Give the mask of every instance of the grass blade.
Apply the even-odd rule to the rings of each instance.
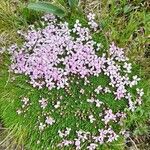
[[[76,7],[78,4],[78,0],[68,0],[69,6],[72,7]]]

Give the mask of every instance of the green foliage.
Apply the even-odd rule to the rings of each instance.
[[[41,11],[47,13],[51,13],[56,15],[60,17],[63,17],[70,13],[70,9],[72,11],[74,9],[78,6],[78,0],[68,0],[67,4],[69,5],[69,8],[65,7],[67,6],[65,2],[66,1],[60,0],[59,0],[54,3],[61,5],[61,7],[59,6],[54,5],[50,3],[46,2],[42,1],[44,2],[39,2],[29,3],[27,7],[29,9],[35,10],[37,11]]]
[[[150,120],[150,114],[149,110],[150,104],[150,93],[149,84],[146,80],[144,81],[143,79],[143,82],[141,86],[143,87],[145,92],[144,97],[143,105],[142,105],[138,108],[137,108],[135,112],[130,114],[129,115],[128,119],[126,121],[126,128],[128,128],[132,130],[132,132],[133,136],[144,135],[149,135],[150,130],[150,126],[148,125]]]
[[[78,0],[68,0],[69,6],[72,8],[77,6],[78,4]]]
[[[8,0],[4,1],[0,1],[0,47],[8,45],[12,42],[17,40],[18,42],[19,38],[17,38],[17,33],[16,35],[17,30],[19,30],[21,28],[25,28],[27,26],[27,22],[26,21],[22,16],[22,15],[19,16],[20,13],[22,8],[21,7],[19,3],[15,4],[13,2],[9,2]]]
[[[52,13],[60,17],[64,17],[65,16],[65,12],[60,8],[56,6],[55,6],[52,4],[45,2],[38,2],[34,3],[29,3],[28,8],[28,9],[32,9],[38,11],[42,11],[48,13]]]

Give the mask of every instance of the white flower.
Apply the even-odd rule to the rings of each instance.
[[[43,131],[46,126],[45,124],[41,123],[40,122],[39,129],[41,131]]]
[[[136,90],[138,95],[141,97],[144,95],[143,89],[141,89],[137,88]]]
[[[142,80],[139,78],[138,77],[136,74],[134,77],[133,75],[133,79],[130,83],[130,87],[135,86],[133,85],[137,85],[138,81]]]
[[[140,97],[136,99],[135,103],[137,103],[139,105],[143,104],[142,103],[142,98]]]
[[[89,27],[95,30],[93,31],[96,31],[98,26],[98,24],[94,21],[95,17],[95,14],[89,13],[89,15],[87,15],[88,20],[89,22],[87,23],[91,26]]]
[[[100,85],[94,90],[98,95],[102,90],[103,89],[101,85]]]
[[[92,96],[91,99],[87,99],[87,102],[94,103],[95,100]]]
[[[126,63],[125,61],[123,68],[127,69],[123,72],[131,73],[131,69],[132,69],[131,63]]]
[[[104,90],[105,93],[111,93],[111,90],[107,87],[105,87]]]
[[[39,104],[40,103],[42,108],[45,109],[48,103],[47,99],[41,98],[43,99],[39,100]]]
[[[59,130],[58,131],[59,136],[62,138],[66,137],[70,134],[71,128],[68,128],[68,126],[64,132],[63,132]]]
[[[38,139],[37,144],[40,144],[40,141]]]
[[[85,90],[84,92],[84,89],[81,89],[80,92],[82,94],[84,94]]]
[[[67,127],[65,132],[65,136],[69,135],[71,130],[72,129]]]
[[[59,137],[63,138],[65,135],[64,133],[59,130],[58,131]]]
[[[54,106],[56,109],[60,107],[60,101],[57,101],[57,102]]]
[[[113,142],[113,141],[118,139],[119,136],[115,133],[114,132],[108,136],[108,138],[107,142]]]
[[[126,99],[131,100],[132,98],[131,94],[130,93],[126,93],[128,94],[125,96]]]
[[[69,140],[65,140],[62,142],[64,146],[68,146],[72,144],[72,141]]]
[[[133,112],[134,111],[136,107],[134,102],[133,101],[129,99],[128,101],[129,105],[129,110],[131,110]]]
[[[92,123],[96,120],[93,115],[91,115],[89,116],[90,122],[91,123]]]
[[[27,105],[28,101],[29,103],[29,98],[24,97],[21,101],[25,104],[23,105]]]
[[[94,20],[95,18],[95,14],[91,13],[90,12],[87,16],[88,19],[90,20]]]
[[[97,146],[98,148],[98,145],[94,143],[91,143],[87,148],[90,150],[95,150],[96,148]]]
[[[23,112],[19,109],[18,108],[17,113],[18,115],[22,113]]]
[[[55,122],[55,120],[51,117],[46,117],[46,118],[45,122],[49,125],[53,125]]]
[[[97,99],[95,100],[96,106],[97,107],[99,107],[104,103],[100,101]]]

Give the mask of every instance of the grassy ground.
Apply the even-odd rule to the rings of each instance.
[[[138,64],[138,69],[135,69],[136,74],[139,74],[142,78],[142,86],[145,90],[144,104],[136,110],[136,112],[130,115],[126,121],[126,126],[132,134],[130,142],[135,148],[139,147],[139,149],[146,149],[149,138],[150,131],[149,127],[150,119],[149,109],[150,105],[150,92],[149,88],[150,84],[150,76],[149,78],[150,70],[150,53],[148,47],[148,41],[149,27],[148,23],[150,18],[148,14],[148,2],[144,1],[145,2],[139,1],[131,2],[126,0],[122,0],[117,2],[101,0],[103,1],[99,2],[99,0],[85,0],[87,1],[80,3],[86,13],[93,11],[97,16],[102,29],[102,33],[106,39],[110,42],[115,41],[118,45],[127,49],[127,54],[130,58],[134,64]],[[11,82],[13,75],[8,73],[7,69],[9,65],[9,59],[7,55],[2,55],[4,56],[0,56],[0,91],[1,95],[0,99],[1,107],[1,111],[0,112],[3,119],[3,123],[8,129],[8,135],[6,139],[8,139],[18,146],[18,148],[25,143],[28,139],[24,140],[28,133],[34,135],[30,141],[31,143],[34,142],[37,137],[37,133],[34,129],[35,121],[39,111],[39,107],[34,108],[33,106],[37,106],[37,100],[40,94],[55,98],[57,94],[64,93],[65,100],[63,105],[66,106],[65,101],[67,101],[67,95],[64,91],[60,91],[54,94],[54,96],[50,93],[48,96],[48,91],[38,91],[25,83],[26,78],[21,76],[17,76],[15,82]],[[0,26],[1,40],[0,44],[4,46],[14,42],[21,42],[17,36],[16,31],[21,28],[26,28],[29,22],[39,19],[36,15],[29,15],[32,13],[30,11],[28,15],[23,15],[25,10],[22,9],[25,3],[21,2],[16,2],[0,0]],[[20,106],[20,102],[17,101],[21,96],[25,96],[27,95],[33,99],[33,105],[30,107],[32,108],[25,118],[19,117],[18,116],[16,120],[16,109]],[[107,149],[123,149],[124,146],[115,143],[115,148],[107,146]],[[66,112],[77,111],[71,109],[76,107],[71,107]],[[25,119],[32,115],[32,121]],[[72,119],[65,122],[75,121],[74,122],[80,121]],[[72,89],[72,91],[76,91],[80,87],[73,87],[77,89]],[[63,122],[64,118],[60,117],[60,122]],[[48,139],[49,137],[45,132],[44,136]],[[79,96],[75,93],[71,93],[76,97]],[[84,123],[87,124],[87,129],[89,129],[89,126],[87,122]],[[47,145],[49,143],[44,143],[43,146]],[[118,105],[117,109],[122,105]],[[90,126],[92,131],[94,128]],[[54,128],[53,134],[56,132]],[[55,134],[50,136],[53,138]],[[33,150],[38,148],[34,147]],[[74,98],[71,100],[74,101]],[[105,82],[102,84],[106,84]]]

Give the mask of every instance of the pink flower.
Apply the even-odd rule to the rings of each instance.
[[[111,109],[107,110],[106,109],[104,119],[101,120],[105,122],[105,124],[109,124],[107,123],[112,120],[112,121],[116,121],[116,115],[114,114],[113,113]]]
[[[93,31],[96,31],[98,27],[98,24],[94,21],[95,17],[95,14],[89,13],[87,17],[89,21],[88,24],[91,25],[89,26],[95,30]]]
[[[81,148],[81,143],[79,139],[75,139],[75,142],[76,150],[80,150]]]
[[[68,146],[72,144],[73,144],[73,142],[69,140],[65,140],[61,143],[65,146]]]
[[[85,142],[88,138],[89,132],[84,132],[86,131],[78,130],[80,131],[76,131],[78,139],[82,141],[83,142]]]

